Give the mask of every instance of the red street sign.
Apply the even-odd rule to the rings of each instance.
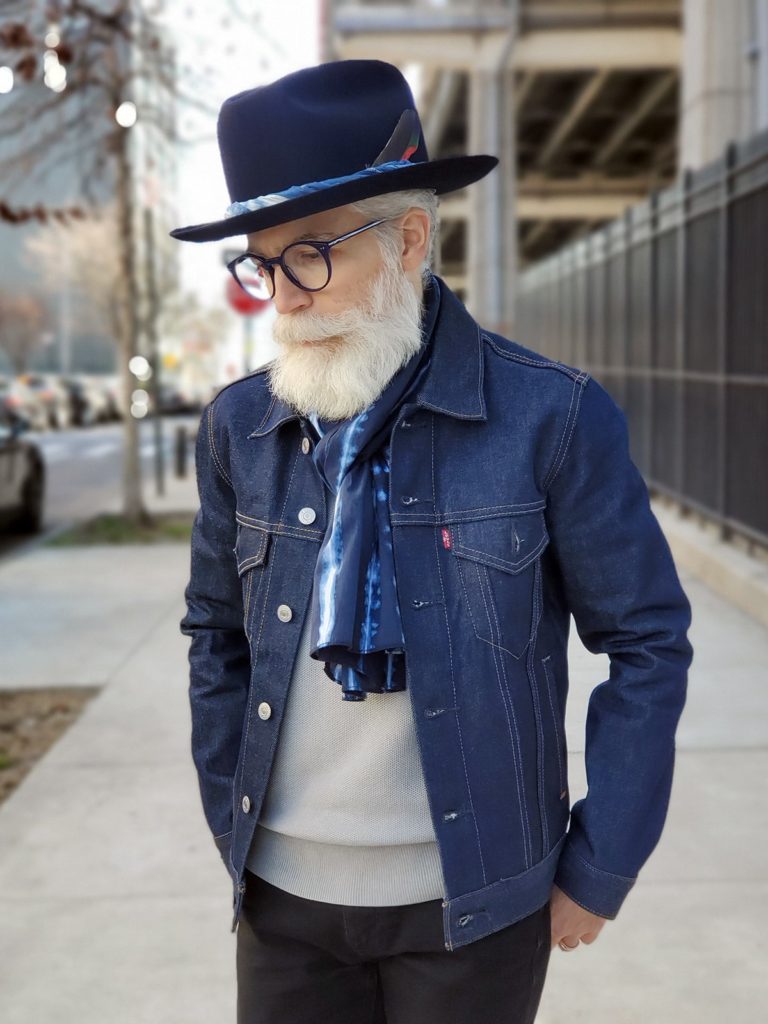
[[[262,311],[268,305],[271,300],[267,299],[258,299],[251,296],[241,288],[232,276],[228,275],[226,283],[226,296],[229,303],[237,312],[243,315],[254,315]]]

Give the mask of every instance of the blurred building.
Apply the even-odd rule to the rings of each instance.
[[[442,200],[440,272],[488,326],[509,333],[514,329],[517,272],[623,214],[627,207],[672,182],[682,167],[697,167],[718,153],[729,138],[748,136],[768,118],[765,4],[760,0],[737,0],[726,4],[713,0],[518,0],[378,2],[374,0],[336,0],[330,6],[329,52],[339,58],[370,57],[388,60],[406,70],[417,65],[421,80],[419,102],[430,156],[437,158],[456,153],[489,152],[500,156],[500,166],[485,179]]]

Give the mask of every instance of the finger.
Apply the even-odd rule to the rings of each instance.
[[[565,938],[565,934],[559,931],[556,932],[553,928],[551,935],[551,944],[550,948],[552,949],[559,945],[559,943],[565,940],[570,943],[572,943],[576,940]]]
[[[590,929],[584,933],[583,940],[588,943],[594,942],[601,932],[605,924],[605,920],[601,920],[600,922],[594,923]]]

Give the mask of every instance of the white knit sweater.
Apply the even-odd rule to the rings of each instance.
[[[342,701],[341,686],[324,674],[323,663],[310,658],[310,614],[306,614],[267,793],[246,862],[249,870],[290,893],[324,902],[362,906],[399,905],[443,897],[443,875],[421,767],[409,691],[368,695],[364,701]]]

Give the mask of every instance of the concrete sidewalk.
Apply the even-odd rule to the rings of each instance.
[[[0,1018],[4,1024],[199,1024],[235,1020],[235,936],[230,933],[231,885],[202,816],[190,750],[186,655],[189,641],[178,631],[190,555],[186,544],[139,547],[33,548],[0,564],[0,678],[7,686],[101,685],[102,691],[0,809]],[[723,1024],[753,1024],[768,996],[764,967],[766,953],[768,808],[762,786],[768,767],[768,691],[765,685],[768,629],[694,578],[679,560],[680,573],[694,609],[691,639],[695,650],[687,705],[681,721],[672,801],[665,834],[615,921],[606,923],[597,942],[570,955],[554,949],[537,1024]],[[584,793],[583,740],[588,694],[607,675],[608,659],[586,653],[573,631],[568,722],[572,801]],[[164,507],[195,507],[193,482],[177,482]],[[673,542],[674,524],[667,515],[664,529]]]

